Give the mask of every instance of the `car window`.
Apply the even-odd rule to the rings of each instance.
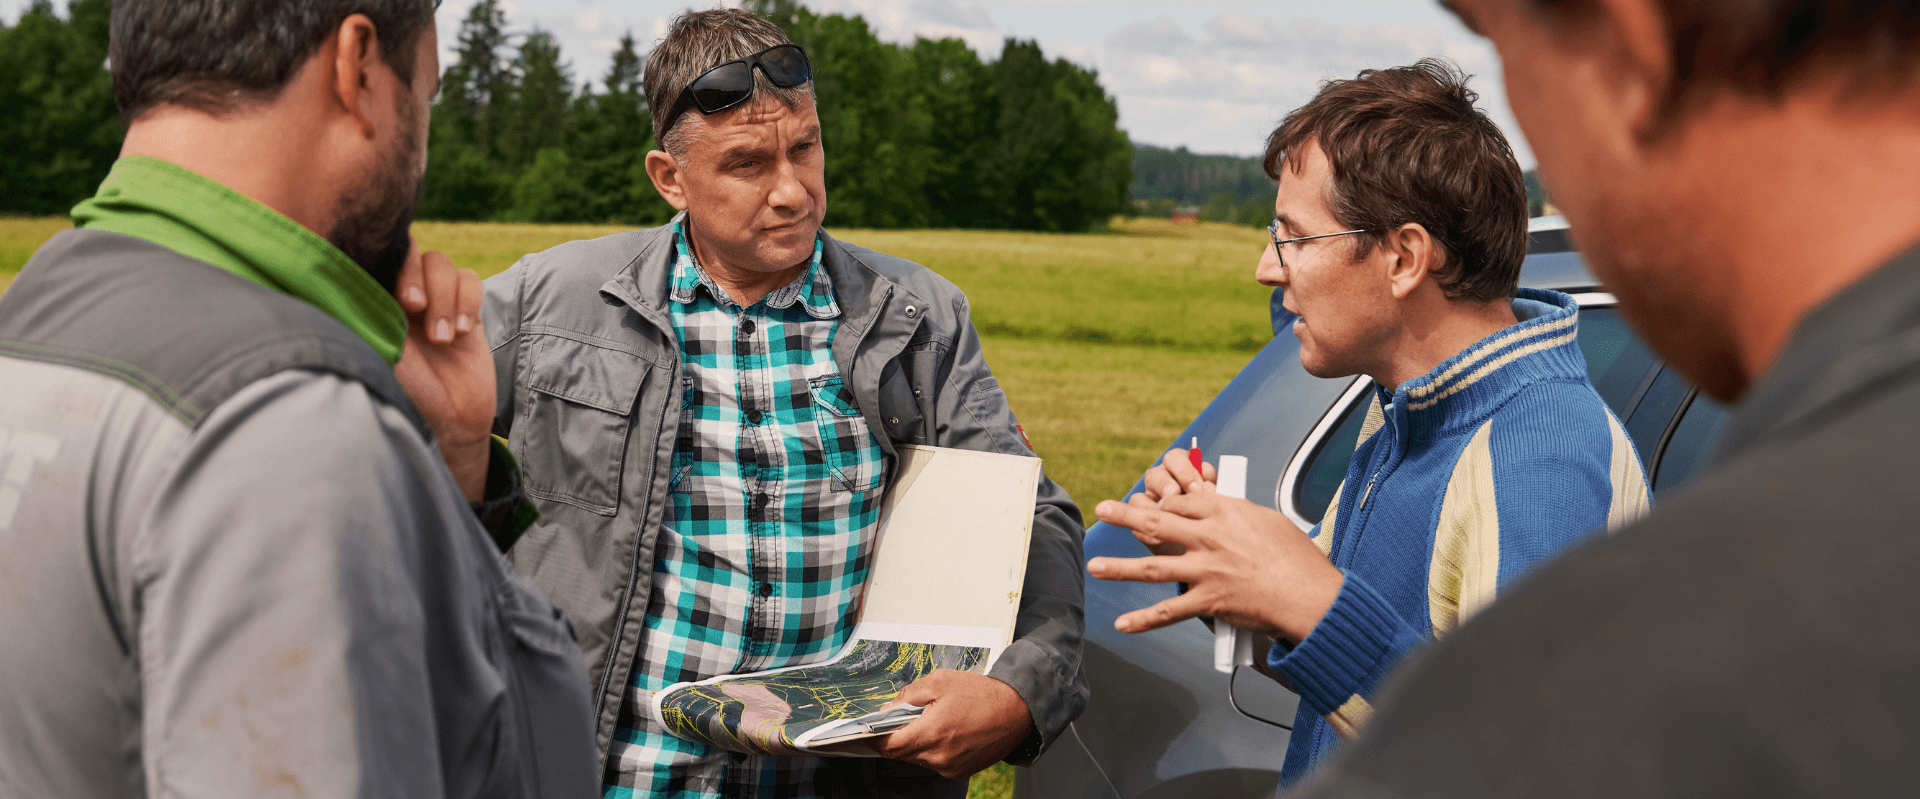
[[[1322,520],[1344,477],[1356,447],[1358,435],[1365,418],[1365,411],[1371,392],[1364,392],[1344,410],[1341,421],[1321,442],[1317,450],[1302,471],[1296,491],[1295,506],[1303,517],[1316,525]]]
[[[1632,332],[1615,308],[1596,307],[1580,309],[1578,343],[1587,364],[1590,379],[1600,395],[1617,417],[1626,418],[1632,401],[1656,363],[1656,357]]]
[[[1660,442],[1677,413],[1685,403],[1692,387],[1672,368],[1663,368],[1632,412],[1626,423],[1626,430],[1644,464],[1651,466],[1657,455]]]
[[[1588,367],[1590,379],[1614,413],[1623,417],[1658,360],[1633,334],[1614,308],[1590,307],[1581,309],[1577,340]],[[1318,523],[1323,517],[1347,471],[1357,440],[1369,394],[1363,393],[1343,410],[1340,422],[1322,440],[1302,470],[1295,491],[1295,509],[1309,522]],[[1653,432],[1653,440],[1643,445],[1636,440],[1641,452],[1649,452],[1665,428],[1664,424]],[[1683,397],[1687,386],[1682,382],[1677,385],[1676,405],[1668,407],[1668,416]]]
[[[1724,405],[1703,394],[1696,392],[1670,437],[1660,457],[1653,483],[1656,495],[1663,494],[1691,480],[1706,466],[1729,416]]]

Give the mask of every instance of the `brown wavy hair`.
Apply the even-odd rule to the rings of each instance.
[[[1428,58],[1408,66],[1363,71],[1353,80],[1326,80],[1313,100],[1288,114],[1268,138],[1263,164],[1269,176],[1278,181],[1288,153],[1314,141],[1328,157],[1332,175],[1326,190],[1329,208],[1343,227],[1368,230],[1355,237],[1353,256],[1356,260],[1384,242],[1386,233],[1408,223],[1420,223],[1439,244],[1444,258],[1431,275],[1451,300],[1490,301],[1514,297],[1527,241],[1527,198],[1522,173],[1508,139],[1475,104],[1479,96],[1467,86],[1468,76],[1447,60]]]

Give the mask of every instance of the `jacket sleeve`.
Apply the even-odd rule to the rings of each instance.
[[[284,789],[315,797],[411,797],[444,795],[443,752],[478,743],[451,736],[437,726],[432,696],[461,687],[429,680],[430,641],[450,624],[445,593],[425,586],[471,570],[456,562],[427,563],[418,542],[448,539],[422,526],[473,524],[437,456],[397,412],[375,401],[360,384],[326,374],[293,370],[259,381],[220,405],[196,430],[133,537],[139,675],[143,700],[141,731],[148,792],[168,796],[243,796]],[[456,648],[440,657],[469,658],[473,649]],[[489,697],[471,694],[478,707]]]
[[[514,391],[521,348],[521,329],[524,277],[528,269],[526,256],[507,270],[484,281],[482,316],[489,347],[494,361],[496,380],[496,410],[494,422],[494,433],[509,437],[516,408]]]
[[[1388,601],[1361,577],[1348,572],[1333,605],[1305,639],[1290,650],[1277,643],[1268,655],[1268,667],[1276,676],[1283,675],[1301,697],[1301,701],[1328,720],[1333,729],[1344,738],[1352,738],[1371,713],[1370,697],[1401,659],[1427,639],[1423,631],[1398,614]]]
[[[1028,560],[1014,640],[996,662],[989,675],[1010,685],[1027,702],[1037,733],[1007,758],[1017,766],[1032,762],[1083,712],[1089,694],[1081,665],[1084,625],[1083,529],[1078,509],[1065,491],[1043,474],[1037,494]],[[952,341],[946,372],[935,404],[936,445],[1033,456],[1002,391],[984,359],[977,334],[970,321],[964,299],[955,300],[960,326]]]

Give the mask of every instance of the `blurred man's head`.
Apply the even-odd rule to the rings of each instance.
[[[1477,97],[1458,70],[1445,62],[1426,59],[1412,66],[1366,71],[1353,80],[1328,81],[1312,101],[1289,114],[1269,137],[1264,167],[1277,182],[1275,236],[1281,240],[1326,236],[1266,248],[1256,275],[1264,284],[1285,287],[1285,307],[1301,317],[1295,326],[1304,366],[1316,375],[1382,374],[1391,349],[1420,314],[1504,310],[1515,292],[1526,245],[1526,194],[1521,171],[1502,132],[1474,104]]]
[[[133,146],[158,150],[178,161],[205,161],[225,148],[251,163],[230,165],[223,178],[253,170],[249,186],[295,183],[322,206],[309,213],[280,208],[328,239],[389,289],[408,251],[408,228],[424,174],[428,107],[437,90],[438,62],[433,0],[115,0],[112,10],[110,56],[117,100]],[[208,120],[253,123],[254,131],[298,131],[282,143],[287,153],[245,153],[247,144],[270,147],[272,142],[249,141],[249,132],[209,135]]]
[[[1920,8],[1906,0],[1448,0],[1466,23],[1491,39],[1500,52],[1512,107],[1538,159],[1542,174],[1596,275],[1621,299],[1623,311],[1653,346],[1716,397],[1733,400],[1770,361],[1801,315],[1910,243],[1920,219],[1911,209],[1920,126],[1914,87],[1920,84]]]
[[[649,154],[647,168],[657,188],[675,208],[689,212],[697,253],[707,268],[777,273],[808,261],[825,211],[824,158],[810,80],[782,87],[776,79],[797,77],[804,60],[777,26],[745,10],[716,9],[681,14],[645,60],[645,92],[654,114],[655,136],[663,150]],[[743,71],[751,77],[751,93],[734,105],[708,113],[688,88],[718,66],[754,57],[783,59],[778,65],[748,64]]]

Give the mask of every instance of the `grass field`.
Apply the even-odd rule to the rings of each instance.
[[[1176,226],[1163,220],[1122,220],[1108,233],[1076,235],[967,231],[831,231],[839,239],[920,262],[951,280],[967,293],[989,362],[1051,476],[1073,496],[1090,522],[1094,503],[1123,495],[1142,471],[1270,337],[1266,289],[1252,282],[1251,270],[1267,237],[1260,230],[1222,225]],[[413,230],[423,249],[440,250],[485,277],[505,269],[519,256],[564,242],[621,231],[619,227],[420,223]],[[45,238],[69,225],[65,219],[0,219],[0,291]],[[1011,796],[1011,768],[998,766],[976,777],[970,796],[983,799]]]

